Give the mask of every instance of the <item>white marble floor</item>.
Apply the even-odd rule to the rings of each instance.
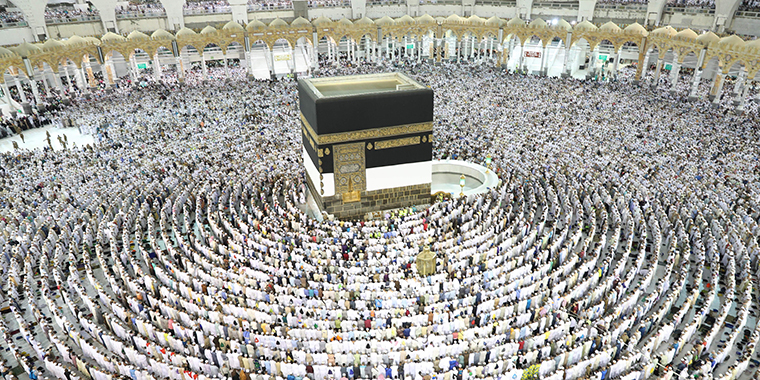
[[[57,136],[63,137],[65,135],[68,141],[67,145],[70,149],[74,144],[78,147],[85,145],[94,143],[94,137],[90,135],[81,134],[77,128],[57,128],[51,125],[44,127],[23,131],[25,141],[23,142],[18,134],[6,138],[0,139],[0,153],[6,153],[14,150],[12,142],[16,141],[20,149],[27,149],[31,150],[48,146],[46,139],[46,131],[50,132],[52,143],[54,150],[60,150],[64,148],[59,142]]]

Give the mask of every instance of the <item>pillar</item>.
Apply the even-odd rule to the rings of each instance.
[[[97,86],[96,85],[92,68],[89,59],[85,60],[83,67],[87,75],[87,81],[89,85],[90,88],[94,88]]]
[[[422,58],[423,48],[424,37],[417,37],[417,43],[416,47],[417,53],[417,62],[420,63],[421,63]]]
[[[316,32],[313,32],[312,37],[312,63],[311,61],[312,68],[316,69],[318,66],[318,52],[319,40],[318,36]]]
[[[747,84],[745,84],[743,89],[740,93],[735,100],[735,102],[737,105],[737,110],[742,111],[744,110],[745,103],[749,93],[750,86]]]
[[[725,81],[726,74],[719,71],[716,75],[714,83],[710,93],[712,97],[712,101],[713,107],[718,107],[720,102],[722,89]]]
[[[37,107],[40,107],[42,104],[42,102],[37,84],[33,74],[31,75],[29,79],[33,94]]]
[[[105,74],[106,83],[107,87],[111,87],[111,86],[115,85],[115,80],[117,79],[116,72],[112,57],[108,57],[110,58],[106,59],[105,66],[106,73]]]
[[[693,101],[697,99],[697,93],[700,82],[702,71],[701,66],[700,68],[699,64],[695,70],[695,73],[692,80],[690,92],[688,98],[689,101]]]
[[[161,73],[161,68],[159,60],[158,53],[156,52],[153,58],[154,68],[154,77],[156,81],[160,81],[161,79],[162,71]]]
[[[541,60],[539,72],[539,75],[544,76],[546,76],[547,69],[546,68],[546,57],[548,50],[548,43],[547,46],[544,46],[541,51]]]
[[[564,57],[563,62],[561,77],[565,78],[570,76],[572,74],[570,69],[572,68],[568,67],[569,56],[571,48],[570,46],[566,44],[565,49],[565,53]]]
[[[180,55],[175,57],[178,76],[178,82],[183,83],[185,79],[185,75],[184,64]],[[250,59],[250,52],[247,51],[243,54],[245,55],[246,63],[249,69],[249,72],[252,76],[252,67]]]
[[[60,93],[61,96],[65,95],[64,94],[64,89],[62,83],[62,81],[60,75],[60,71],[58,72],[53,72],[53,79],[56,87]]]
[[[74,86],[70,73],[69,74],[68,64],[67,64],[63,66],[64,68],[64,72],[67,79],[69,90],[71,92],[75,91],[74,90]]]
[[[8,86],[6,82],[2,82],[1,86],[0,87],[2,87],[2,92],[11,110],[14,110],[15,108],[13,105],[13,103]]]
[[[138,71],[135,54],[131,54],[130,59],[129,57],[130,63],[130,73],[132,77],[133,81],[137,81],[138,77]],[[200,52],[201,56],[202,54],[202,49]]]
[[[737,106],[739,105],[739,97],[742,92],[744,86],[746,82],[747,71],[743,66],[737,78],[736,84],[733,89],[733,95],[735,99],[734,101],[734,105]]]
[[[619,64],[621,57],[621,52],[622,46],[617,52],[615,57],[615,61],[613,65],[613,69],[612,78],[617,81],[618,74]]]
[[[676,86],[677,86],[680,73],[681,64],[676,60],[675,60],[672,65],[670,76],[671,84],[670,93],[671,95],[675,94],[676,90]]]
[[[660,76],[663,63],[664,60],[658,57],[658,58],[655,71],[656,71],[652,82],[651,85],[653,88],[658,86]]]
[[[201,57],[202,71],[202,76],[205,81],[208,77],[208,73],[206,63],[205,56],[202,50],[200,52]]]
[[[648,69],[649,61],[649,56],[646,51],[640,53],[639,59],[639,63],[640,67],[637,73],[637,76],[634,81],[634,84],[645,83],[646,73]],[[646,50],[646,45],[639,45],[644,47]]]
[[[19,78],[19,75],[15,75],[14,78],[17,90],[19,94],[20,99],[22,103],[28,103],[25,92],[24,93],[23,87]]]
[[[41,73],[41,77],[43,85],[43,86],[45,89],[45,94],[48,95],[49,95],[50,89],[49,85],[47,81],[47,71],[43,66],[43,69]]]
[[[275,64],[273,48],[274,48],[274,43],[273,45],[269,50],[269,56],[271,64],[270,75],[270,76],[275,74]]]
[[[291,47],[291,52],[292,68],[291,73],[295,74],[297,72],[296,67],[296,63],[295,52],[297,48],[296,44]]]

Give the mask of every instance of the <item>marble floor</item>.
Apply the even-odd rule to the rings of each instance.
[[[67,145],[70,148],[74,146],[80,147],[89,144],[94,144],[94,137],[91,135],[81,134],[77,128],[57,128],[53,125],[49,125],[44,127],[23,131],[24,137],[24,142],[18,134],[8,137],[0,139],[0,153],[6,153],[14,150],[13,141],[17,142],[20,149],[27,149],[32,150],[48,146],[46,139],[46,131],[50,132],[53,148],[55,150],[59,150],[64,148],[58,141],[57,136],[65,136],[68,141]]]

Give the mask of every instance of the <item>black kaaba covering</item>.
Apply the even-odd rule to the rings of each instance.
[[[433,108],[433,90],[428,88],[368,93],[347,96],[327,97],[319,98],[310,88],[299,80],[299,102],[300,110],[315,132],[319,135],[385,127],[425,122],[432,122]]]
[[[421,123],[433,123],[433,90],[429,88],[404,89],[403,91],[387,91],[339,96],[319,97],[303,79],[299,79],[298,89],[299,93],[299,105],[302,116],[317,136]],[[427,161],[432,160],[432,139],[426,139],[420,144],[381,150],[367,150],[366,155],[366,168],[371,168]],[[320,164],[317,152],[309,142],[305,130],[302,134],[303,144],[312,162],[326,173],[333,173],[333,159],[323,159]],[[378,141],[402,137],[421,136],[429,136],[432,132],[402,132],[396,135],[361,141],[374,144]],[[332,144],[317,144],[316,149],[332,149]]]

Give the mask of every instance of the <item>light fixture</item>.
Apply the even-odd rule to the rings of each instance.
[[[465,185],[465,176],[463,173],[460,177],[460,197],[462,197],[464,196],[463,191],[463,189]]]
[[[486,173],[489,173],[489,171],[491,167],[492,157],[490,153],[488,153],[485,160],[486,164],[486,169],[487,167]]]

